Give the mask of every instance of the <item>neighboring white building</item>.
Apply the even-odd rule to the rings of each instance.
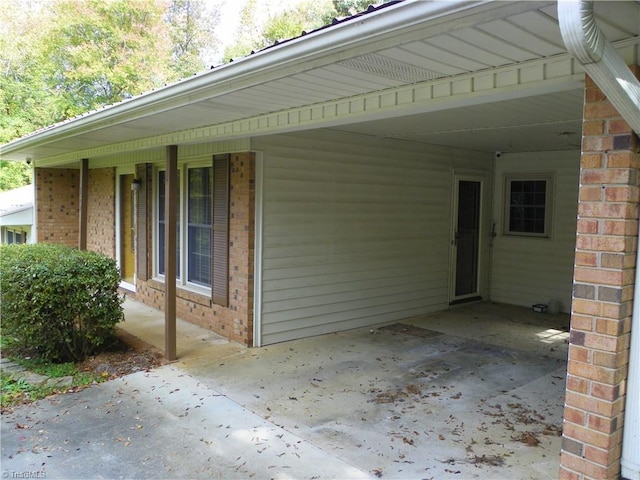
[[[27,185],[10,191],[0,192],[0,243],[34,243],[34,235],[32,234],[33,224],[33,214],[34,196],[33,185]]]

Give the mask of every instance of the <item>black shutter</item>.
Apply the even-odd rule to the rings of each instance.
[[[214,303],[223,306],[228,306],[229,286],[228,288],[229,278],[228,270],[229,260],[229,200],[230,166],[230,155],[214,155],[213,160],[213,215],[212,224],[213,228],[212,245],[212,299]]]

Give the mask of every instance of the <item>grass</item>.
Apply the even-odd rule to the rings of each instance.
[[[71,387],[63,387],[63,389],[76,389],[107,380],[103,375],[79,371],[73,362],[56,364],[43,361],[39,359],[24,358],[5,352],[5,356],[14,362],[22,366],[28,371],[54,378],[73,376]],[[61,391],[61,387],[48,387],[30,384],[17,375],[12,376],[3,372],[0,375],[0,409],[3,411],[14,406],[35,401]]]
[[[73,376],[78,372],[74,363],[70,362],[64,363],[49,363],[38,359],[14,357],[10,357],[12,361],[20,365],[31,372],[55,378],[69,376]]]
[[[15,378],[2,372],[0,375],[0,406],[3,412],[6,408],[25,403],[29,403],[46,397],[57,391],[52,387],[46,387],[28,384],[23,378]]]

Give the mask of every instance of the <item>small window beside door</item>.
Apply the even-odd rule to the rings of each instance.
[[[505,176],[505,195],[504,234],[507,235],[549,238],[551,234],[551,210],[553,178],[553,174],[517,175],[510,174]]]

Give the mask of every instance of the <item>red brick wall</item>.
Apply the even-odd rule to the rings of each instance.
[[[210,329],[231,340],[248,345],[253,343],[253,287],[255,186],[255,161],[253,153],[244,153],[231,155],[230,190],[229,261],[229,307],[221,307],[212,303],[210,297],[177,288],[177,317]],[[136,299],[157,309],[164,310],[164,284],[153,280],[145,281],[137,280]],[[153,212],[152,202],[148,202],[148,247],[153,248],[151,237]],[[145,187],[150,190],[153,185],[149,177]],[[155,198],[151,195],[147,198]]]
[[[115,258],[115,244],[116,240],[115,223],[115,169],[111,168],[89,169],[88,182],[87,225],[87,249],[101,253],[111,258]]]
[[[625,383],[627,375],[634,280],[638,238],[638,205],[640,198],[638,171],[640,160],[638,138],[591,80],[587,78],[586,84],[575,266],[569,355],[560,475],[561,479],[610,479],[619,477],[624,413]],[[633,68],[637,76],[640,71],[637,66]]]
[[[79,197],[79,170],[72,169],[36,168],[34,173],[35,189],[35,199],[37,234],[37,243],[56,243],[77,247],[79,232],[79,217],[78,213]]]

